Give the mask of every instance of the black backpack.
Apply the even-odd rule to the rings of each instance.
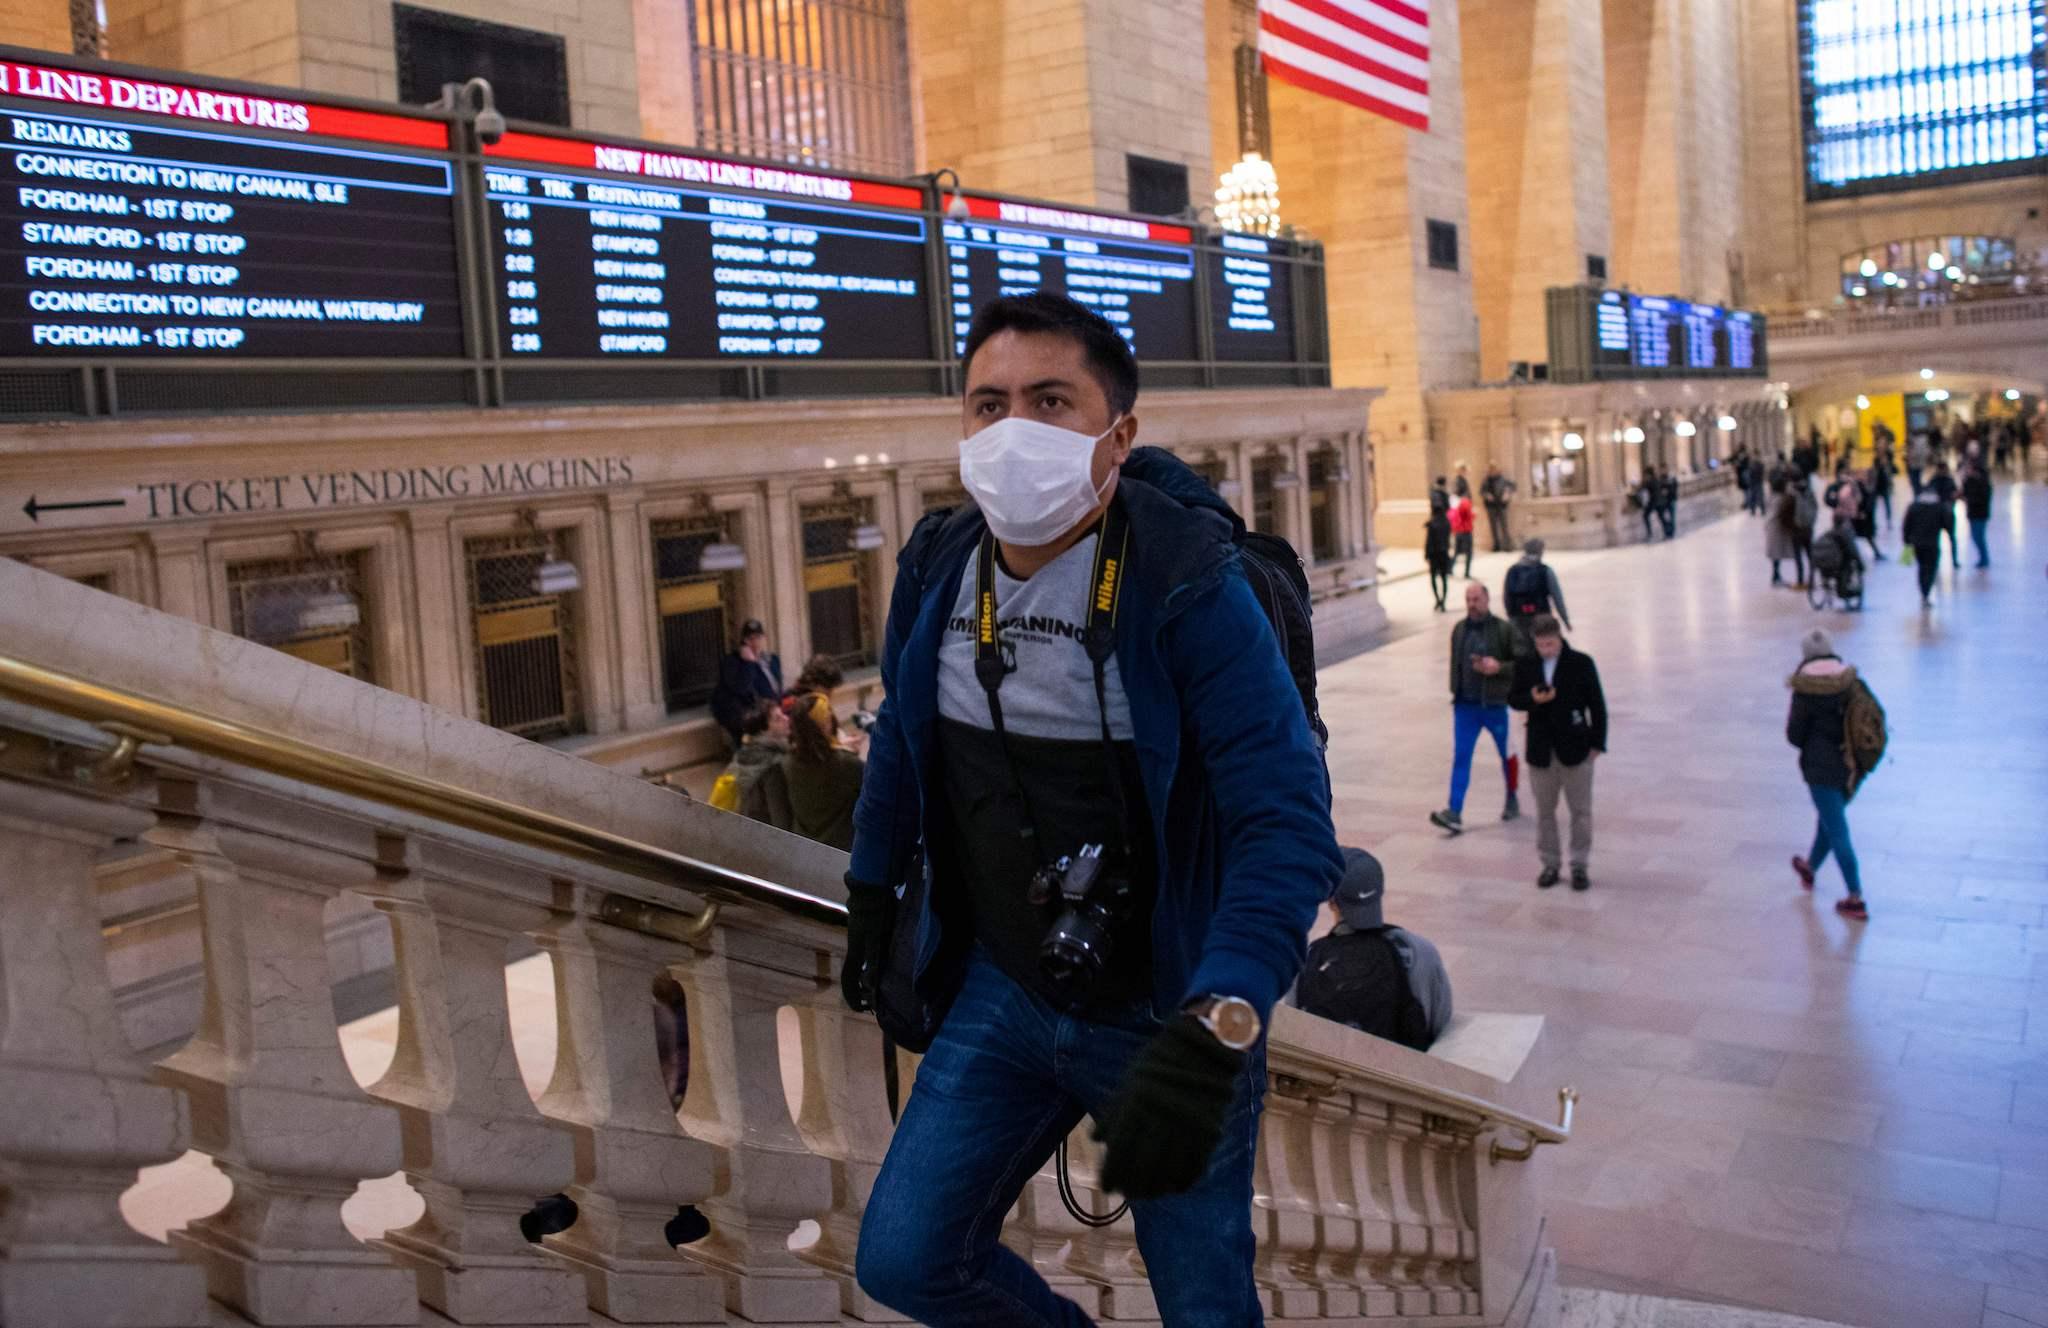
[[[1306,1012],[1424,1052],[1433,1042],[1426,1013],[1414,992],[1406,967],[1386,928],[1329,934],[1311,945],[1296,988],[1296,1004]]]
[[[1505,606],[1511,619],[1528,619],[1548,611],[1550,605],[1547,578],[1543,564],[1518,563],[1507,572],[1504,589]]]
[[[1328,731],[1319,710],[1310,589],[1302,560],[1288,541],[1276,535],[1248,530],[1237,541],[1245,576],[1273,629],[1319,748],[1328,746]]]

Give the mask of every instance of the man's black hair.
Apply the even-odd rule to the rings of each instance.
[[[1140,388],[1137,360],[1121,334],[1103,317],[1068,297],[1040,291],[1026,295],[1001,297],[986,304],[976,313],[966,337],[962,362],[964,368],[988,339],[1000,332],[1048,333],[1068,338],[1081,345],[1087,365],[1102,387],[1113,413],[1120,416],[1133,409]]]

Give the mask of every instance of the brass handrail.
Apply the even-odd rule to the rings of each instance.
[[[818,922],[844,926],[846,906],[760,877],[544,812],[266,730],[92,682],[0,653],[0,694],[92,723],[119,726],[116,751],[143,739],[164,739],[146,745],[175,746],[524,844],[737,903],[763,905]]]

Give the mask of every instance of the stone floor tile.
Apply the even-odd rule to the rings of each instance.
[[[2048,1047],[2025,1042],[2015,1043],[1960,1036],[1953,1033],[1921,1030],[1910,1032],[1901,1065],[1925,1073],[2007,1078],[2026,1083],[2048,1082]],[[2048,1016],[2028,1013],[2028,1031],[2048,1020]]]
[[[2036,1229],[2048,1233],[2048,1174],[2029,1174],[2012,1170],[2004,1175],[1998,1197],[1996,1220],[2005,1224]],[[2041,1237],[2043,1245],[2048,1245],[2048,1234]]]
[[[1638,1213],[1559,1200],[1548,1205],[1548,1229],[1556,1249],[1573,1251],[1572,1265],[1652,1286],[1672,1286],[1701,1232],[1689,1224]]]
[[[2048,1147],[2044,1147],[2045,1136],[2039,1127],[2023,1123],[1988,1121],[1937,1111],[1893,1110],[1883,1113],[1873,1140],[1876,1147],[1936,1156],[2034,1174],[2048,1174]]]
[[[1882,1199],[1910,1208],[1920,1208],[1983,1219],[1999,1217],[2001,1172],[1995,1167],[1924,1155],[1800,1138],[1757,1130],[1749,1132],[1729,1169],[1734,1176],[1774,1181],[1859,1199]]]
[[[1881,1203],[1865,1203],[1851,1214],[1842,1244],[1843,1252],[1881,1264],[1956,1277],[2037,1293],[2048,1293],[2048,1244],[2040,1229],[1964,1218]]]
[[[1868,1328],[1980,1328],[1986,1288],[1981,1283],[1946,1274],[1916,1270],[1904,1277],[1896,1264],[1837,1254],[1820,1254],[1794,1246],[1720,1232],[1706,1232],[1692,1243],[1684,1263],[1669,1283],[1677,1292],[1747,1304]]]
[[[2014,1089],[2013,1080],[1950,1074],[1932,1075],[1900,1066],[1876,1065],[1844,1058],[1788,1053],[1786,1066],[1773,1086],[1778,1093],[1811,1100],[1864,1103],[1879,1107],[1900,1107],[1942,1111],[2001,1122],[2011,1117]]]
[[[2048,1128],[2048,1084],[2020,1084],[2016,1091],[2012,1120],[2017,1124]],[[2048,1137],[2043,1137],[2043,1151],[2048,1153]]]
[[[1986,1303],[1987,1314],[1998,1313],[2036,1328],[2048,1328],[2048,1295],[2024,1292],[2011,1288],[1994,1285],[1988,1288]]]
[[[1866,1145],[1874,1138],[1881,1113],[1877,1107],[1859,1103],[1842,1103],[1783,1095],[1772,1090],[1699,1079],[1681,1075],[1665,1075],[1645,1101],[1650,1109],[1682,1118],[1725,1121],[1802,1137]]]
[[[1735,1176],[1720,1176],[1645,1159],[1622,1157],[1601,1167],[1582,1199],[1587,1206],[1617,1209],[1682,1223],[1704,1230],[1724,1231],[1826,1253],[1838,1248],[1854,1202],[1850,1197],[1770,1180]]]

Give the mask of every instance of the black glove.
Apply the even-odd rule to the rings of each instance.
[[[1099,1121],[1092,1135],[1107,1147],[1100,1178],[1101,1188],[1139,1201],[1184,1192],[1199,1182],[1221,1137],[1245,1062],[1245,1053],[1225,1047],[1191,1013],[1178,1014],[1139,1054],[1105,1120]]]
[[[888,889],[856,882],[850,876],[846,878],[848,915],[846,956],[840,974],[842,996],[849,1009],[859,1012],[873,1009],[875,986],[879,981],[893,931],[897,904],[894,893]]]

